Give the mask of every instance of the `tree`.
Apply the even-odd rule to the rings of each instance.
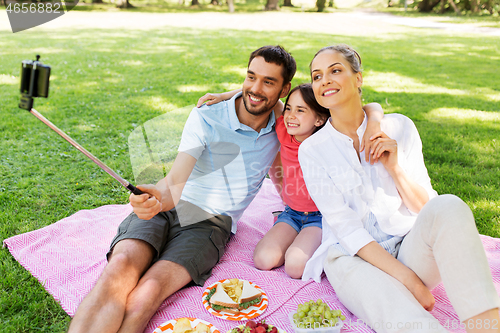
[[[490,14],[491,15],[495,14],[493,13],[495,12],[493,7],[492,6],[492,0],[486,0],[485,4],[484,2],[484,7]],[[500,6],[499,7],[500,9]]]
[[[471,0],[471,12],[473,13],[477,13],[479,12],[481,7],[481,3],[480,0]]]
[[[452,7],[457,15],[460,15],[461,14],[460,11],[454,1],[455,0],[449,0],[449,2]]]
[[[115,0],[116,7],[119,8],[124,9],[129,8],[131,8],[135,7],[133,5],[129,3],[129,0]]]
[[[227,0],[228,5],[229,9],[229,12],[232,13],[235,11],[234,4],[234,0]]]
[[[324,8],[325,8],[326,0],[317,0],[316,2],[316,6],[318,10],[316,11],[320,12],[323,12]]]
[[[431,12],[434,7],[439,4],[441,0],[424,0],[418,4],[418,8],[420,12]]]
[[[291,7],[295,7],[294,6],[291,1],[292,0],[284,0],[284,2],[283,6]]]
[[[267,0],[267,5],[266,3],[265,10],[268,11],[279,10],[279,0]]]
[[[434,12],[442,14],[453,9],[456,15],[460,15],[464,12],[468,12],[474,14],[483,14],[487,11],[491,15],[495,15],[498,11],[500,15],[500,0],[416,0],[416,6],[420,12]],[[394,5],[394,0],[387,0]]]

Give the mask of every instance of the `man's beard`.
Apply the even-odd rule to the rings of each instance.
[[[266,113],[270,111],[275,105],[277,101],[277,99],[271,104],[268,99],[263,97],[252,94],[251,95],[256,97],[260,99],[262,98],[264,103],[260,106],[256,107],[252,105],[251,104],[249,100],[250,96],[249,92],[244,91],[243,94],[243,101],[245,108],[247,112],[255,116],[258,116]]]

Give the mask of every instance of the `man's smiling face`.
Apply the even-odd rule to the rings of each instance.
[[[283,84],[284,80],[282,76],[282,67],[276,64],[266,62],[264,58],[259,56],[252,60],[248,68],[242,91],[243,102],[246,109],[250,114],[257,116],[269,112],[275,105],[282,94],[285,88]]]

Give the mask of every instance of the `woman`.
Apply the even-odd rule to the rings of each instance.
[[[362,82],[361,60],[357,52],[345,44],[322,48],[311,61],[311,74],[313,90],[318,103],[329,110],[331,117],[325,126],[299,147],[299,160],[309,192],[323,216],[323,235],[322,244],[305,267],[303,279],[313,278],[318,281],[323,269],[339,298],[348,309],[378,332],[448,332],[430,313],[435,302],[430,290],[442,281],[452,304],[468,332],[500,332],[499,312],[500,300],[494,287],[486,258],[471,211],[463,201],[452,195],[438,196],[432,188],[423,159],[421,142],[416,127],[410,119],[398,114],[386,115],[381,124],[382,132],[374,135],[371,153],[377,163],[371,165],[360,158],[359,143],[367,125],[360,98]]]

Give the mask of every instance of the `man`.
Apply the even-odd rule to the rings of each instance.
[[[69,332],[142,332],[150,319],[167,297],[191,282],[202,286],[211,273],[213,267],[221,257],[231,233],[236,231],[236,222],[256,195],[278,152],[279,144],[274,130],[275,116],[273,109],[280,98],[288,94],[297,67],[294,58],[280,46],[264,46],[251,54],[242,92],[227,101],[193,110],[185,125],[178,154],[168,175],[155,185],[138,186],[145,194],[137,196],[132,194],[129,199],[134,212],[122,222],[108,254],[108,263],[93,289],[81,303],[69,328]]]

